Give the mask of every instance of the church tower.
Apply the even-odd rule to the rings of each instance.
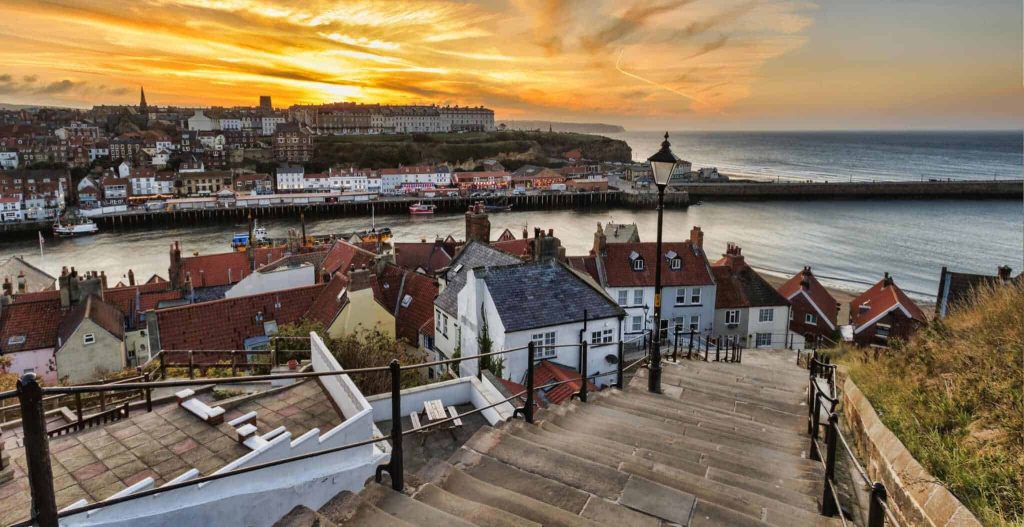
[[[142,114],[148,113],[148,107],[144,91],[144,88],[140,86],[140,94],[139,113]]]

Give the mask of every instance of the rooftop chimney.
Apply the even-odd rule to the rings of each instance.
[[[600,222],[598,222],[596,231],[594,237],[593,253],[598,257],[606,255],[607,249],[607,237]]]
[[[802,278],[800,284],[803,289],[809,289],[810,285],[810,279],[812,275],[811,273],[811,269],[809,266],[805,266],[801,272]]]
[[[559,239],[553,235],[553,229],[549,229],[547,233],[540,229],[536,229],[535,236],[531,244],[531,253],[534,261],[546,261],[556,259],[560,260],[564,259],[564,248],[562,247]]]
[[[723,255],[727,260],[727,265],[735,272],[741,270],[745,265],[745,263],[741,247],[730,241],[727,245],[727,252]]]
[[[703,248],[704,234],[702,230],[699,226],[694,226],[690,232],[690,238],[691,244],[699,248]]]
[[[893,286],[893,280],[891,276],[888,272],[884,272],[883,283],[883,287]]]
[[[129,286],[135,286],[135,278],[134,273],[132,269],[129,269],[127,276],[128,278]]]
[[[1003,266],[997,267],[997,275],[1000,280],[1005,283],[1010,281],[1011,277],[1012,269],[1008,266]]]
[[[170,245],[170,263],[168,273],[168,277],[172,288],[176,289],[182,286],[180,273],[181,267],[181,260],[180,243],[176,241]]]
[[[466,238],[467,242],[474,240],[484,243],[490,243],[490,224],[488,216],[484,209],[483,202],[476,202],[470,206],[465,215]]]
[[[13,296],[13,285],[10,281],[9,277],[5,277],[2,289],[2,296]]]
[[[23,294],[27,292],[27,281],[23,271],[19,271],[17,278],[17,288],[19,294]]]

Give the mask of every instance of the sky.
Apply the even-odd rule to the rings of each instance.
[[[148,104],[206,106],[256,105],[259,95],[271,95],[276,106],[337,101],[482,105],[495,109],[497,119],[540,119],[621,124],[631,129],[802,129],[1019,128],[1024,109],[1022,89],[1022,17],[1020,1],[744,0],[351,0],[0,0],[0,102],[88,107],[94,104],[136,104],[140,85],[145,87]]]

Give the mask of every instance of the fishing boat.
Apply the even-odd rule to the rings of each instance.
[[[253,236],[252,245],[255,247],[260,247],[270,245],[271,241],[267,238],[267,231],[265,227],[259,226],[255,226],[253,230]],[[243,251],[248,247],[250,242],[248,233],[234,233],[231,243],[231,247],[239,251]]]
[[[485,212],[509,212],[513,209],[513,204],[485,204],[484,208]]]
[[[380,228],[372,228],[368,230],[356,231],[354,235],[364,242],[388,242],[392,237],[392,233],[390,228],[386,227],[382,227]]]
[[[53,226],[53,231],[56,236],[63,237],[70,237],[84,235],[94,234],[98,232],[98,226],[91,220],[87,218],[80,218],[80,219],[63,223],[58,219]]]
[[[430,215],[435,213],[436,206],[432,204],[415,203],[409,207],[409,213],[412,215]]]

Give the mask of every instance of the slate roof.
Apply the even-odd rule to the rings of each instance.
[[[835,326],[837,313],[835,308],[837,301],[817,279],[809,267],[805,267],[802,271],[796,274],[778,288],[778,292],[786,298],[790,300],[803,290],[817,309],[823,315]]]
[[[605,274],[606,285],[612,287],[655,286],[655,262],[660,261],[662,268],[661,276],[663,286],[698,285],[709,285],[714,284],[704,250],[688,241],[663,243],[663,253],[659,259],[656,253],[656,242],[640,243],[616,243],[606,245],[606,255],[602,257]],[[667,256],[674,252],[681,261],[681,269],[672,270]],[[643,271],[633,271],[633,257],[634,253],[645,260]]]
[[[311,286],[187,305],[155,310],[159,332],[160,348],[171,350],[220,350],[243,349],[245,338],[265,335],[264,322],[276,321],[278,326],[299,321],[308,311],[325,284],[317,284]],[[261,314],[261,321],[256,315]]]
[[[617,224],[609,222],[604,229],[604,233],[608,243],[620,243],[639,242],[640,240],[637,224]]]
[[[478,267],[491,267],[507,265],[519,264],[523,261],[512,255],[476,241],[469,241],[452,260],[444,274],[446,285],[435,301],[436,306],[450,314],[457,314],[457,302],[458,294],[465,284],[467,274],[470,269]]]
[[[0,282],[7,278],[12,285],[13,291],[17,292],[18,288],[17,278],[20,273],[24,275],[26,283],[26,292],[33,292],[56,289],[56,278],[35,266],[29,263],[19,256],[14,256],[0,262]]]
[[[625,312],[613,301],[563,264],[553,260],[479,269],[478,276],[482,276],[507,333],[582,321],[586,312],[591,320],[624,316]]]
[[[411,270],[423,269],[425,273],[432,274],[450,264],[452,257],[445,249],[442,243],[438,242],[400,243],[393,243],[396,265]]]
[[[924,312],[893,282],[890,277],[886,276],[866,291],[852,300],[850,304],[850,311],[851,323],[858,329],[878,317],[901,305],[910,315],[910,317],[923,323],[927,323],[927,318]],[[862,312],[860,307],[865,304],[868,308]]]
[[[716,309],[790,305],[789,301],[785,298],[755,271],[745,264],[735,271],[727,265],[719,265],[721,260],[712,266],[712,271],[716,285]]]

